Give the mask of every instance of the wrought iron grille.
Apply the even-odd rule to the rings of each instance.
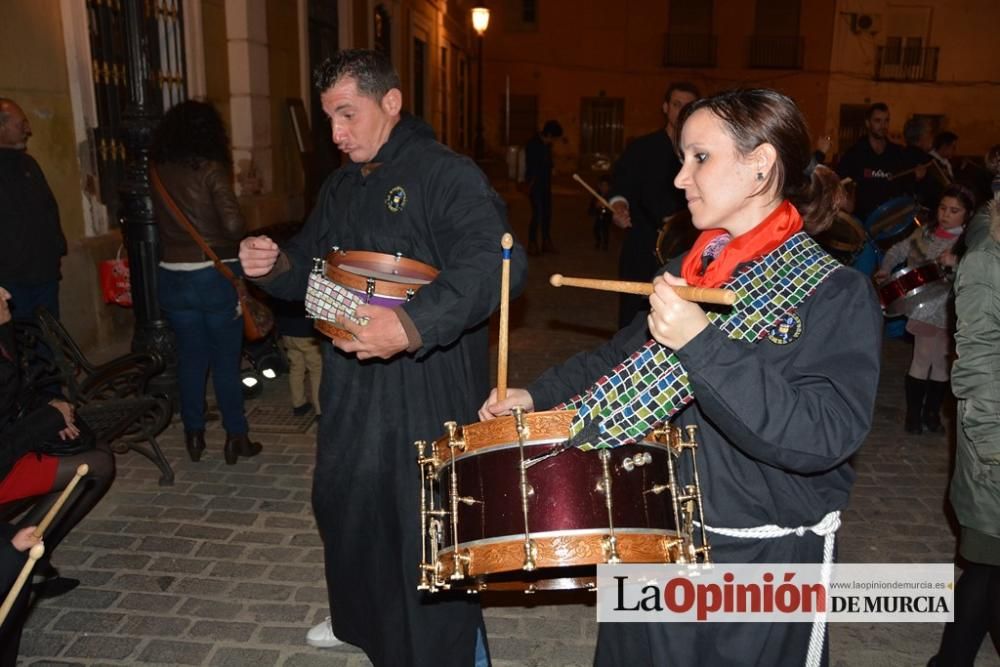
[[[716,35],[706,34],[667,33],[665,39],[663,65],[669,67],[715,67],[717,54],[717,39]]]
[[[160,94],[154,102],[162,111],[187,98],[185,71],[182,0],[87,0],[89,41],[97,118],[97,126],[91,129],[98,168],[101,201],[107,206],[109,221],[118,224],[119,189],[125,176],[126,151],[123,139],[122,116],[128,100],[127,80],[128,68],[122,6],[123,2],[142,2],[147,45],[150,50],[151,78]]]
[[[938,47],[886,47],[877,47],[875,66],[875,79],[885,81],[936,81],[939,51]]]
[[[779,36],[771,35],[752,35],[750,39],[749,56],[749,64],[750,68],[773,69],[801,69],[803,65],[804,38],[798,35]]]

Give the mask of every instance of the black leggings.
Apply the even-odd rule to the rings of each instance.
[[[969,562],[956,584],[954,600],[955,608],[954,622],[946,625],[935,663],[936,667],[973,667],[977,655],[987,633],[991,636],[995,648],[1000,655],[1000,566],[988,565]]]
[[[60,494],[69,484],[81,464],[87,464],[89,469],[65,503],[55,521],[50,525],[43,538],[45,553],[39,566],[49,561],[54,550],[67,534],[82,520],[107,492],[115,477],[115,457],[106,445],[99,445],[93,449],[76,455],[60,457],[54,481],[49,493],[31,498],[31,506],[17,524],[18,529],[38,524],[55,502]],[[24,509],[24,500],[5,504],[4,510],[16,505]]]

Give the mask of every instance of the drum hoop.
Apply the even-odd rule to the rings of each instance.
[[[891,273],[886,280],[879,284],[880,288],[887,285],[912,272],[920,271],[927,267],[936,266],[936,270],[943,277],[937,280],[945,279],[944,273],[936,263],[937,262],[926,262],[913,267],[905,266]]]
[[[857,252],[863,247],[867,239],[866,234],[862,225],[857,219],[848,214],[842,215],[838,213],[833,222],[827,229],[823,231],[820,235],[830,233],[837,221],[841,221],[849,227],[856,236],[856,242],[852,243],[843,242],[833,239],[824,239],[824,245],[838,251],[849,252]]]
[[[869,231],[873,239],[880,240],[886,236],[891,236],[905,228],[896,229],[893,234],[885,234],[885,232],[891,231],[902,224],[903,220],[898,218],[907,217],[906,226],[914,224],[912,218],[919,207],[915,201],[909,199],[902,205],[897,207],[889,205],[899,200],[908,198],[897,198],[897,200],[890,200],[877,209],[872,213],[879,213],[883,207],[887,207],[887,212],[883,214],[886,217],[872,223]]]
[[[913,288],[898,297],[888,306],[884,308],[885,314],[889,316],[894,317],[906,314],[908,304],[908,300],[912,297],[917,296],[932,288],[940,289],[944,286],[938,284],[948,282],[947,278],[936,280]]]
[[[610,534],[610,529],[606,527],[538,532],[531,532],[531,539],[536,540],[571,537],[601,536]],[[516,533],[507,535],[463,542],[458,545],[458,549],[467,549],[486,546],[493,546],[509,542],[524,543],[524,533]],[[668,537],[676,535],[676,530],[672,528],[632,528],[615,526],[614,531],[615,535],[651,535]],[[454,551],[454,545],[449,545],[438,550],[439,558]]]
[[[459,462],[472,457],[494,453],[505,450],[519,447],[519,443],[515,440],[511,442],[506,442],[493,445],[484,445],[470,451],[466,451],[455,455],[455,461]],[[534,447],[565,442],[568,438],[564,436],[541,439],[530,439],[524,443],[526,450]],[[637,446],[647,446],[667,452],[671,451],[670,445],[650,440],[644,440],[633,444]],[[451,467],[451,457],[448,451],[447,438],[444,438],[441,449],[445,456],[438,456],[441,460],[440,469]],[[436,454],[438,448],[434,447]]]
[[[402,269],[404,275],[432,282],[440,272],[433,267],[416,260],[370,251],[344,251],[338,250],[330,253],[326,259],[325,275],[330,280],[344,287],[362,293],[367,291],[369,277],[339,268],[341,264],[359,263],[373,265],[380,273],[387,274],[399,273]],[[420,288],[422,284],[396,282],[383,278],[375,278],[375,294],[384,297],[405,299]]]

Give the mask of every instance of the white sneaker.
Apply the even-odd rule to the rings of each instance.
[[[345,643],[335,636],[332,628],[331,617],[327,616],[324,621],[318,624],[309,630],[307,634],[306,639],[308,645],[320,648],[331,648]]]

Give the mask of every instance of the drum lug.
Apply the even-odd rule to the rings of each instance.
[[[376,289],[376,280],[372,277],[368,277],[366,280],[366,287],[365,291],[366,297],[366,303],[370,303],[371,299],[374,297]]]
[[[457,423],[453,421],[444,422],[444,425],[448,433],[448,445],[454,455],[455,450],[463,453],[466,449],[466,443],[459,430]]]
[[[524,544],[525,559],[522,568],[525,571],[530,572],[536,570],[537,547],[534,541],[529,537],[525,539]]]
[[[605,561],[610,564],[616,564],[622,562],[617,547],[617,537],[612,534],[603,537],[601,541],[603,554],[604,552]]]

